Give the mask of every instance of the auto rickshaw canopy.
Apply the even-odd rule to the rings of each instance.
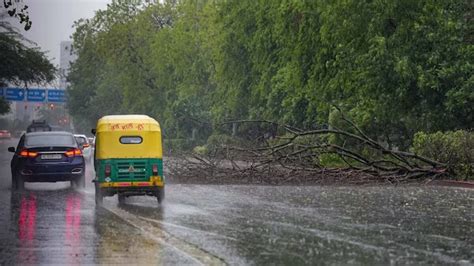
[[[159,123],[154,119],[145,115],[111,115],[105,116],[98,120],[96,131],[96,140],[95,153],[96,159],[109,159],[132,158],[162,158],[162,152],[161,129]],[[127,139],[135,138],[141,141],[140,143],[127,143],[122,140]]]

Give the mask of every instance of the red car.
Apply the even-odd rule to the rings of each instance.
[[[10,139],[11,137],[11,133],[7,130],[0,130],[0,139]]]

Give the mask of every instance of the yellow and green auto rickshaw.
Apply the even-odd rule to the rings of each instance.
[[[95,196],[96,204],[101,205],[104,197],[118,194],[119,203],[123,203],[128,196],[143,195],[155,196],[160,204],[164,198],[164,186],[165,182],[163,174],[162,145],[161,129],[159,123],[151,117],[144,115],[112,115],[105,116],[98,120],[97,127],[91,131],[96,137],[94,157],[94,165],[96,173],[95,181]]]

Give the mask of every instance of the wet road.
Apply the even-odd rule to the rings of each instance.
[[[25,193],[10,192],[9,153],[5,152],[8,143],[0,143],[0,264],[145,264],[188,265],[307,264],[451,264],[472,265],[474,261],[474,191],[460,188],[427,186],[353,187],[299,187],[167,185],[165,205],[157,206],[156,199],[149,197],[132,197],[120,206],[115,197],[104,199],[104,208],[95,208],[94,191],[90,181],[84,191],[75,191],[66,183],[27,184]],[[93,173],[89,172],[88,181]]]

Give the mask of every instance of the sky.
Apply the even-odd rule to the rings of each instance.
[[[105,9],[107,5],[112,0],[23,0],[28,7],[30,20],[32,21],[32,28],[26,32],[16,19],[10,22],[15,25],[26,38],[36,43],[42,51],[46,52],[46,55],[55,66],[59,65],[60,42],[70,40],[74,31],[73,22],[81,18],[89,18],[93,17],[96,10]]]

